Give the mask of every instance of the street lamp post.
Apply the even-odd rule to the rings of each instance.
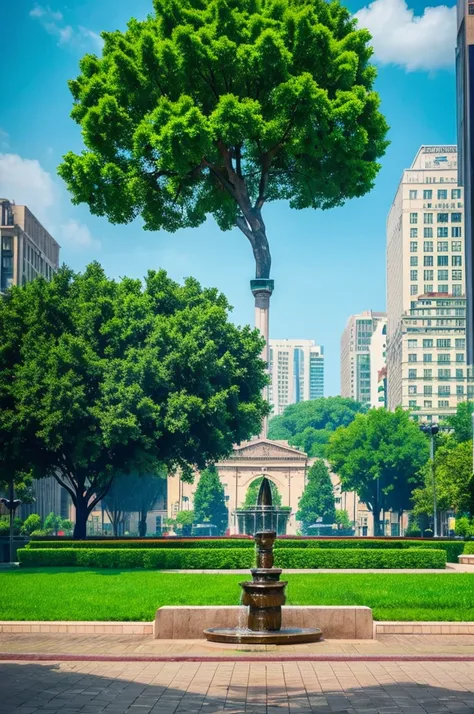
[[[436,424],[423,424],[420,428],[423,433],[430,435],[430,458],[433,492],[433,518],[434,522],[433,529],[433,537],[438,538],[437,509],[436,480],[435,477],[434,448],[434,437],[439,431],[439,426]]]
[[[13,479],[10,483],[9,498],[0,498],[0,502],[6,507],[9,512],[10,521],[10,525],[9,544],[10,563],[14,563],[14,515],[16,510],[21,503],[21,501],[17,499],[14,499],[14,490]]]

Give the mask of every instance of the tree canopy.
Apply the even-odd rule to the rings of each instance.
[[[79,154],[67,152],[59,169],[76,203],[86,203],[94,215],[106,216],[114,223],[126,223],[141,215],[147,230],[169,230],[199,226],[211,214],[223,231],[237,226],[249,240],[256,260],[256,278],[269,278],[271,259],[262,212],[264,204],[277,200],[287,200],[292,208],[329,208],[342,205],[346,199],[362,196],[372,188],[386,145],[387,124],[379,109],[379,98],[373,87],[377,71],[371,63],[370,32],[359,28],[348,10],[337,0],[280,0],[271,3],[258,0],[153,0],[154,12],[142,21],[131,19],[125,32],[104,32],[102,56],[86,55],[80,62],[80,75],[69,83],[74,102],[71,116],[81,127],[86,150]]]
[[[342,491],[356,491],[360,498],[374,514],[376,532],[378,536],[381,509],[398,511],[409,509],[413,489],[420,485],[421,477],[419,473],[428,458],[428,440],[403,409],[397,408],[394,413],[380,407],[380,409],[372,409],[366,414],[358,414],[349,426],[339,428],[332,434],[327,449],[327,457],[333,469],[340,476]]]
[[[453,430],[454,439],[459,443],[472,440],[473,436],[473,425],[472,416],[474,412],[474,403],[469,401],[464,401],[457,404],[456,414],[448,416],[445,421],[449,427]]]
[[[149,272],[144,282],[125,278],[119,281],[109,280],[98,263],[91,264],[81,275],[63,267],[49,283],[40,278],[22,287],[13,287],[6,299],[0,301],[0,392],[8,406],[8,414],[0,414],[0,426],[6,422],[12,430],[15,424],[41,445],[36,457],[42,474],[53,475],[71,496],[76,509],[76,537],[84,537],[88,514],[107,492],[115,474],[122,472],[157,473],[164,466],[171,470],[180,469],[184,478],[192,478],[193,470],[230,453],[232,446],[258,432],[268,407],[261,394],[267,379],[261,355],[262,339],[254,329],[237,327],[228,320],[229,308],[226,298],[215,289],[203,289],[193,278],[180,285],[170,280],[164,271]]]
[[[354,419],[357,413],[366,411],[366,407],[352,399],[338,396],[314,399],[289,405],[282,415],[277,416],[270,420],[268,438],[273,439],[286,439],[291,445],[303,450],[310,456],[323,457],[331,435],[339,426],[348,426]]]
[[[194,497],[194,522],[197,524],[210,523],[216,526],[218,535],[223,534],[228,526],[228,510],[226,505],[224,487],[220,479],[218,471],[215,465],[211,465],[201,473]]]
[[[334,490],[331,480],[329,471],[325,463],[322,459],[318,459],[311,467],[308,472],[307,479],[307,483],[302,496],[299,502],[298,512],[296,514],[296,519],[301,522],[303,534],[311,534],[309,527],[315,524],[318,519],[322,519],[321,522],[325,524],[334,524],[336,521],[336,516]]]

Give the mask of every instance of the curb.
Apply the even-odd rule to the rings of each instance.
[[[235,656],[197,655],[139,655],[135,656],[117,655],[94,655],[54,654],[0,653],[0,661],[47,662],[175,662],[285,662],[293,661],[300,662],[408,662],[474,662],[474,655],[409,655],[403,654],[381,655],[358,655],[332,654],[322,655],[312,654],[308,655],[296,654],[283,655],[279,654],[273,655],[267,654]]]

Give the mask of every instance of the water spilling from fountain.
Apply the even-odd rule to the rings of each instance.
[[[282,608],[286,600],[285,590],[287,581],[280,581],[281,570],[273,567],[274,563],[273,548],[277,533],[273,530],[263,530],[255,533],[257,553],[257,567],[251,570],[253,580],[239,583],[243,590],[241,604],[248,607],[247,628],[244,629],[239,617],[238,628],[212,628],[204,631],[205,636],[209,641],[248,644],[292,644],[319,641],[322,634],[320,629],[281,628],[282,620]],[[257,507],[262,508],[263,522],[268,518],[271,524],[272,497],[270,483],[267,478],[263,478],[257,501]]]

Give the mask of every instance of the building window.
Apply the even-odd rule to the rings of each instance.
[[[409,192],[409,196],[410,200],[414,200],[417,199],[417,190],[410,190]]]
[[[437,259],[437,265],[440,266],[448,266],[449,264],[449,256],[445,255],[447,256],[438,256]]]
[[[429,227],[425,227],[424,230],[424,238],[432,238],[433,236],[433,228]]]
[[[423,199],[426,200],[431,200],[432,198],[433,191],[431,190],[424,190],[423,193]]]
[[[433,280],[434,276],[434,271],[432,270],[424,270],[424,280]]]
[[[462,291],[462,284],[456,285],[453,284],[452,288],[452,292],[453,296],[458,297],[462,296],[463,292]]]
[[[409,379],[416,379],[417,377],[417,369],[414,369],[412,368],[408,370],[408,375]]]
[[[452,280],[462,280],[462,270],[452,270]]]
[[[423,339],[423,348],[432,348],[433,346],[433,339]]]
[[[439,380],[450,379],[451,375],[451,370],[446,368],[441,368],[439,369],[438,370],[438,376]]]
[[[443,238],[448,237],[448,228],[446,227],[438,227],[437,230],[437,237],[439,238]]]
[[[433,388],[432,385],[425,385],[424,388],[424,395],[427,396],[431,396]]]
[[[410,238],[417,238],[418,236],[418,229],[416,228],[410,228]]]
[[[474,15],[474,4],[472,3],[468,3],[468,14],[470,15]]]
[[[418,243],[413,241],[411,242],[410,243],[410,252],[417,252],[418,248]]]
[[[424,224],[432,224],[433,222],[433,213],[425,213],[424,216]]]
[[[409,407],[411,408],[415,408],[417,407],[417,403],[416,399],[414,400],[409,400]]]
[[[408,354],[408,362],[417,362],[417,354],[415,353],[410,353],[412,354]]]
[[[438,200],[447,200],[447,190],[445,189],[439,189],[437,192],[437,196]]]
[[[438,270],[438,280],[448,280],[449,278],[448,276],[450,271],[442,269],[444,270]]]
[[[433,252],[433,241],[424,241],[424,248],[423,246],[424,252]]]
[[[434,265],[434,257],[432,256],[424,256],[424,266],[426,267],[430,267]]]
[[[456,353],[456,362],[459,363],[464,363],[465,359],[464,358],[464,353]]]
[[[415,267],[419,266],[418,265],[418,257],[416,256],[411,256],[410,259],[410,266]]]
[[[462,220],[462,214],[458,212],[454,213],[451,213],[451,222],[454,223],[460,223]]]
[[[438,253],[439,252],[448,252],[449,250],[449,245],[448,241],[438,241],[437,246]]]
[[[455,200],[457,200],[461,198],[461,189],[452,189],[451,192],[451,198]]]
[[[455,348],[458,349],[465,349],[466,345],[465,338],[456,338],[455,341]]]
[[[415,213],[410,213],[410,224],[417,224],[418,220],[418,213],[414,212]]]
[[[410,287],[410,295],[417,295],[418,293],[418,285],[416,284],[412,284]]]
[[[451,339],[443,338],[439,339],[437,339],[437,348],[451,348]]]
[[[432,401],[430,400],[424,400],[424,407],[427,408],[432,408]]]
[[[430,363],[434,360],[432,360],[433,355],[430,353],[425,353],[423,356],[423,362],[426,363]]]
[[[438,408],[442,408],[441,409],[445,408],[449,408],[449,400],[439,400],[438,403]]]
[[[452,266],[458,266],[458,267],[462,266],[462,256],[454,255],[452,257],[452,263],[451,261]]]
[[[452,227],[451,230],[451,237],[456,238],[462,237],[462,231],[461,227]],[[461,251],[461,244],[460,242],[458,243],[459,247],[457,250]]]
[[[449,364],[451,361],[451,355],[447,353],[442,353],[438,354],[438,363],[442,363]]]
[[[461,368],[456,368],[456,379],[464,379],[464,370]]]
[[[437,216],[437,222],[440,223],[448,223],[449,218],[449,214],[447,213],[438,213]]]
[[[418,271],[416,270],[410,270],[410,280],[412,280],[413,281],[418,279]],[[446,278],[442,278],[445,279],[447,279],[447,275]]]
[[[438,292],[448,294],[449,292],[449,288],[448,284],[438,284]]]
[[[441,395],[446,396],[450,395],[450,385],[439,385],[438,390],[438,394]]]
[[[425,284],[424,287],[424,294],[432,293],[433,291],[433,284]]]
[[[417,348],[417,339],[409,339],[408,342],[408,349],[413,349]]]
[[[417,393],[417,386],[415,385],[409,385],[408,392],[411,395],[413,395]]]
[[[424,379],[428,379],[431,380],[432,378],[432,369],[424,369],[423,373]]]

